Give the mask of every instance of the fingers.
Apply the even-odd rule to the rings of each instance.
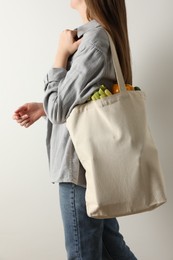
[[[13,120],[18,120],[19,118],[20,117],[16,114],[15,113],[12,117]]]
[[[62,31],[62,34],[69,34],[73,36],[74,38],[77,34],[77,30],[64,29],[66,30]]]
[[[27,104],[24,105],[18,108],[15,112],[15,114],[24,115],[25,112],[26,114],[27,108]]]
[[[26,128],[30,126],[31,124],[29,119],[27,120],[25,120],[20,123],[20,125]]]
[[[26,119],[30,117],[26,114],[22,116],[18,115],[20,114],[15,113],[12,117],[14,120],[18,121],[22,120],[21,121]]]
[[[73,30],[72,32],[71,30],[71,33],[74,39],[77,35],[77,30]]]
[[[32,123],[29,116],[25,114],[24,116],[19,116],[18,114],[14,114],[13,117],[13,119],[17,121],[17,123],[18,123],[22,126],[26,127],[26,128],[30,126]]]
[[[55,60],[57,61],[60,54],[63,54],[63,57],[67,58],[74,53],[78,49],[79,45],[82,42],[78,39],[77,34],[77,30],[64,30],[60,35],[58,47],[57,55]],[[62,65],[62,64],[59,65],[59,62],[58,62],[54,64],[58,64],[58,66],[62,66]],[[63,63],[63,67],[64,65]]]
[[[12,115],[13,120],[16,120],[17,122],[18,123],[22,126],[27,125],[29,121],[29,116],[30,115],[26,114],[27,110],[27,104],[24,104],[24,105],[20,107],[14,112],[13,117]]]
[[[76,48],[78,48],[81,42],[81,39],[77,40],[75,43],[74,41],[75,47]]]

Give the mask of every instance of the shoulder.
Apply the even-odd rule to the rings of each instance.
[[[83,35],[80,47],[81,49],[86,48],[94,48],[98,50],[104,54],[107,54],[107,52],[109,48],[109,42],[107,34],[104,28],[100,26],[89,30]]]

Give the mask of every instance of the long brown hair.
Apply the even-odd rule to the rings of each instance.
[[[125,82],[125,83],[132,84],[132,74],[130,54],[130,50],[128,34],[127,21],[126,9],[125,0],[85,0],[87,8],[87,16],[88,20],[96,19],[110,34],[115,44],[120,63]]]

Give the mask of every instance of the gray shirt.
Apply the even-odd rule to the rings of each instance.
[[[85,186],[85,171],[79,161],[68,131],[66,127],[66,120],[73,108],[78,105],[85,103],[94,91],[98,90],[101,84],[105,84],[109,90],[115,81],[115,75],[110,50],[108,37],[104,29],[94,20],[93,20],[81,26],[77,30],[77,34],[78,38],[82,37],[80,45],[78,49],[69,59],[67,69],[59,68],[52,68],[48,73],[45,80],[45,88],[44,107],[47,117],[47,147],[50,170],[50,177],[52,182],[70,182],[78,185]]]

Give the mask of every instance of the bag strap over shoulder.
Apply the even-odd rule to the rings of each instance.
[[[120,90],[121,92],[126,91],[125,83],[124,80],[122,72],[119,61],[115,46],[113,41],[109,33],[106,30],[109,39],[110,45],[112,56],[113,63],[118,84],[120,86]]]

